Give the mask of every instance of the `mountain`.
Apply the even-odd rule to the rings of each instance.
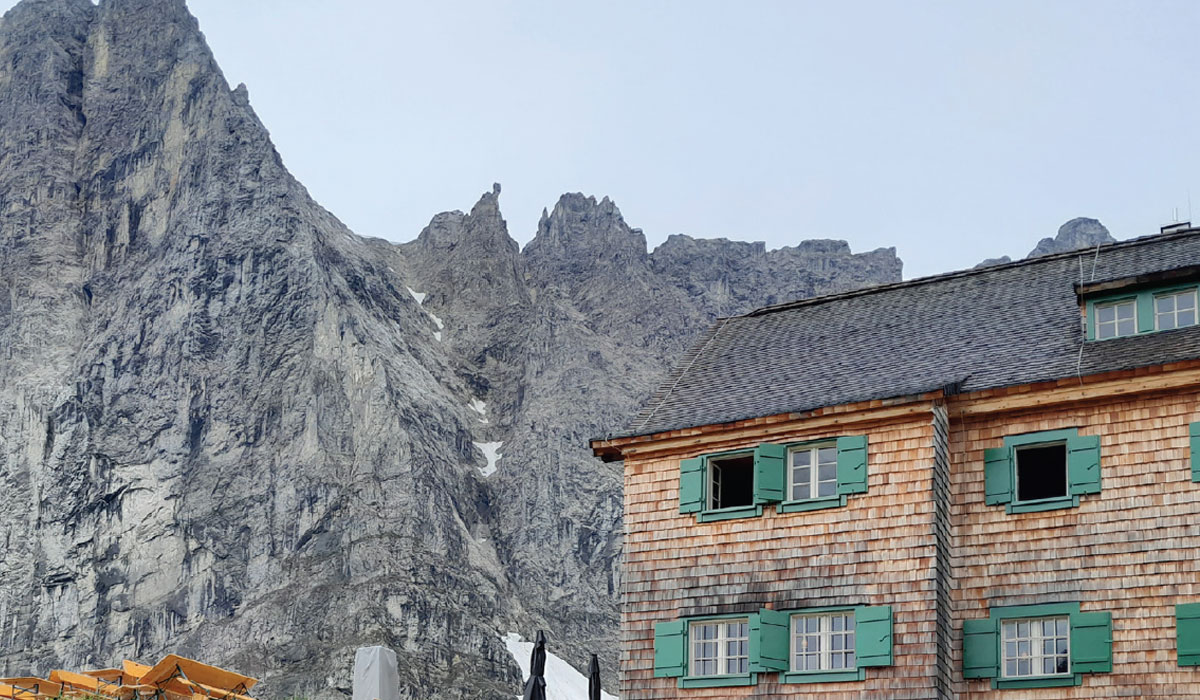
[[[652,252],[610,200],[567,193],[546,213],[524,251],[509,237],[495,186],[468,212],[441,213],[409,244],[359,238],[313,200],[287,171],[242,86],[230,89],[182,0],[23,0],[0,21],[0,455],[0,674],[14,675],[183,653],[262,677],[261,697],[342,697],[348,690],[354,648],[383,643],[399,653],[403,698],[502,698],[517,693],[520,672],[505,646],[507,633],[547,629],[555,653],[582,668],[588,651],[600,652],[609,679],[616,674],[622,471],[590,458],[586,440],[618,427],[652,391],[671,361],[713,318],[786,299],[901,279],[894,249],[855,254],[841,241],[811,241],[769,252],[762,244],[672,237]]]
[[[1097,219],[1078,217],[1063,224],[1054,238],[1043,238],[1025,259],[1094,247],[1103,244],[1117,241]],[[1011,262],[1009,255],[996,258],[988,258],[974,267],[979,268]]]

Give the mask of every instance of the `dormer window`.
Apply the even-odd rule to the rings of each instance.
[[[1124,300],[1095,304],[1096,328],[1096,338],[1101,340],[1136,334],[1136,300],[1131,298]]]
[[[1155,310],[1156,330],[1166,330],[1195,325],[1197,321],[1197,289],[1178,291],[1157,295],[1155,299]]]

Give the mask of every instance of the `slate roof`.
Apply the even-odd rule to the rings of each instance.
[[[1112,340],[1085,342],[1076,285],[1131,277],[1200,264],[1200,228],[1110,244],[1094,248],[898,283],[759,309],[747,315],[718,320],[685,355],[637,417],[618,437],[628,437],[862,401],[913,395],[956,384],[964,392],[1200,358],[1200,326]]]

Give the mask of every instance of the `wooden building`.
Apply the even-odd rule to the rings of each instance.
[[[1200,327],[1197,323],[1200,229],[1190,228],[1088,250],[937,276],[771,307],[718,322],[699,340],[624,433],[591,443],[598,457],[625,462],[625,559],[623,572],[621,697],[625,700],[684,698],[1200,698]]]

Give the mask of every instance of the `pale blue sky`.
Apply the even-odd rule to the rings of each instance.
[[[1200,2],[596,2],[428,2],[296,0],[191,0],[190,4],[232,86],[242,81],[289,168],[319,201],[360,234],[408,241],[440,210],[469,208],[494,180],[503,183],[501,202],[512,235],[524,244],[533,235],[540,212],[567,190],[611,197],[654,246],[670,234],[762,240],[774,247],[816,237],[844,238],[858,251],[896,245],[908,278],[970,266],[986,257],[1022,255],[1074,215],[1099,217],[1119,239],[1150,233],[1187,211],[1190,193],[1200,219],[1200,54],[1193,46],[1200,31]]]

